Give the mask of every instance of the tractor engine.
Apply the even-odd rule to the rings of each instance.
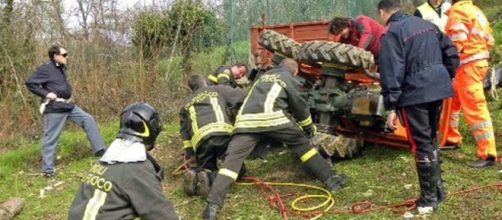
[[[308,93],[308,102],[313,115],[313,119],[317,124],[319,131],[328,133],[335,134],[337,126],[341,126],[348,120],[361,127],[376,130],[384,131],[386,113],[383,104],[383,100],[380,94],[380,87],[377,85],[361,85],[345,80],[345,71],[340,69],[332,68],[323,68],[321,78],[318,82]]]

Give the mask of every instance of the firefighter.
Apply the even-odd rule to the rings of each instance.
[[[459,61],[458,54],[455,47],[446,35],[440,31],[438,27],[429,22],[414,16],[410,16],[401,11],[399,0],[382,0],[377,4],[380,16],[387,26],[387,32],[381,37],[381,48],[379,60],[380,66],[382,93],[384,100],[385,109],[389,111],[387,122],[388,127],[395,131],[398,120],[397,113],[400,115],[407,132],[412,151],[415,155],[416,165],[421,193],[416,202],[419,213],[429,213],[436,209],[441,201],[445,199],[445,195],[441,178],[441,173],[438,144],[436,138],[436,132],[443,99],[453,95],[451,80]]]
[[[246,75],[248,70],[246,65],[241,63],[240,63],[229,66],[221,66],[214,71],[213,73],[208,76],[208,79],[210,83],[210,85],[223,85],[230,86],[234,88],[238,86],[237,82],[235,81]]]
[[[226,150],[232,134],[234,117],[231,112],[239,108],[247,94],[243,89],[220,85],[212,86],[207,86],[205,78],[200,75],[192,75],[188,81],[188,85],[193,92],[187,103],[181,108],[180,115],[180,133],[182,137],[186,158],[191,162],[190,169],[185,173],[184,182],[184,191],[189,195],[199,195],[206,198],[212,181],[216,175],[217,167],[217,160],[222,158]]]
[[[382,34],[385,30],[383,26],[376,21],[371,18],[367,16],[361,15],[354,19],[350,18],[338,17],[334,17],[331,21],[329,25],[329,32],[339,38],[339,42],[353,45],[371,52],[374,56],[376,61],[378,56],[380,45],[380,38]]]
[[[154,148],[155,141],[160,132],[162,127],[158,113],[152,106],[142,101],[128,106],[121,112],[120,129],[117,136],[98,163],[93,165],[86,175],[84,175],[80,186],[69,210],[68,219],[133,219],[137,218],[146,219],[180,219],[169,200],[165,196],[161,184],[163,177],[163,169],[148,152]]]
[[[438,26],[441,31],[444,32],[445,26],[448,18],[446,14],[446,12],[451,6],[452,5],[448,2],[443,0],[427,0],[426,2],[421,5],[415,10],[414,15],[423,19],[431,22],[437,26]]]
[[[455,0],[451,9],[447,12],[448,18],[445,31],[452,40],[458,50],[460,58],[460,65],[456,73],[456,77],[453,84],[455,94],[453,98],[449,120],[447,135],[447,143],[450,145],[460,145],[462,141],[461,135],[458,129],[460,111],[462,110],[465,120],[476,142],[477,148],[477,155],[480,159],[468,163],[469,167],[479,168],[494,165],[497,156],[494,132],[492,121],[487,106],[483,89],[483,81],[488,69],[488,63],[489,53],[494,43],[489,22],[481,10],[469,0],[463,0],[459,1]]]
[[[311,118],[307,103],[301,96],[292,76],[298,74],[298,64],[290,58],[285,58],[279,66],[261,75],[255,82],[238,113],[236,118],[234,135],[229,144],[224,162],[210,191],[207,201],[207,206],[203,213],[203,219],[215,219],[233,182],[237,179],[240,168],[246,158],[253,150],[255,146],[260,140],[268,138],[280,141],[286,144],[290,149],[294,151],[306,168],[325,184],[327,188],[333,192],[343,184],[348,178],[344,175],[335,175],[330,164],[324,159],[310,143],[309,137],[313,136],[316,130]],[[293,122],[286,116],[287,112],[291,113],[298,123]]]

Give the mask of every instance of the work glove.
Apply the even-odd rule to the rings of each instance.
[[[314,123],[313,123],[309,124],[309,125],[302,128],[305,134],[310,138],[314,137],[316,135],[317,131],[317,129]]]

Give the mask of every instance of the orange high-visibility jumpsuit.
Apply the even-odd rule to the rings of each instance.
[[[475,139],[477,147],[477,154],[481,159],[485,159],[489,156],[496,158],[496,149],[494,131],[491,119],[485,98],[482,84],[488,69],[488,64],[489,52],[494,43],[494,40],[491,34],[492,30],[488,21],[482,11],[469,0],[464,0],[456,2],[447,13],[448,19],[445,30],[446,33],[451,39],[458,49],[460,58],[460,65],[457,70],[453,83],[455,94],[453,98],[447,133],[447,142],[460,145],[462,137],[458,130],[458,126],[460,110],[462,110],[466,122]]]

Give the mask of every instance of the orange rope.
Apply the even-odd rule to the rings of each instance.
[[[393,212],[400,213],[413,210],[416,208],[416,198],[409,199],[388,205],[381,206],[369,201],[356,202],[352,204],[350,209],[346,210],[315,211],[308,212],[304,212],[288,209],[284,204],[283,200],[287,197],[292,196],[296,194],[288,194],[282,195],[270,185],[256,177],[244,177],[243,179],[251,182],[258,187],[262,195],[267,201],[272,208],[278,210],[282,215],[284,219],[288,219],[288,212],[294,216],[298,216],[306,218],[310,218],[324,214],[360,214],[387,209],[391,209]],[[448,193],[448,196],[452,196],[465,194],[481,190],[487,188],[495,188],[502,192],[502,181],[497,183],[482,186],[478,186],[463,190]],[[267,194],[268,190],[272,195]]]

